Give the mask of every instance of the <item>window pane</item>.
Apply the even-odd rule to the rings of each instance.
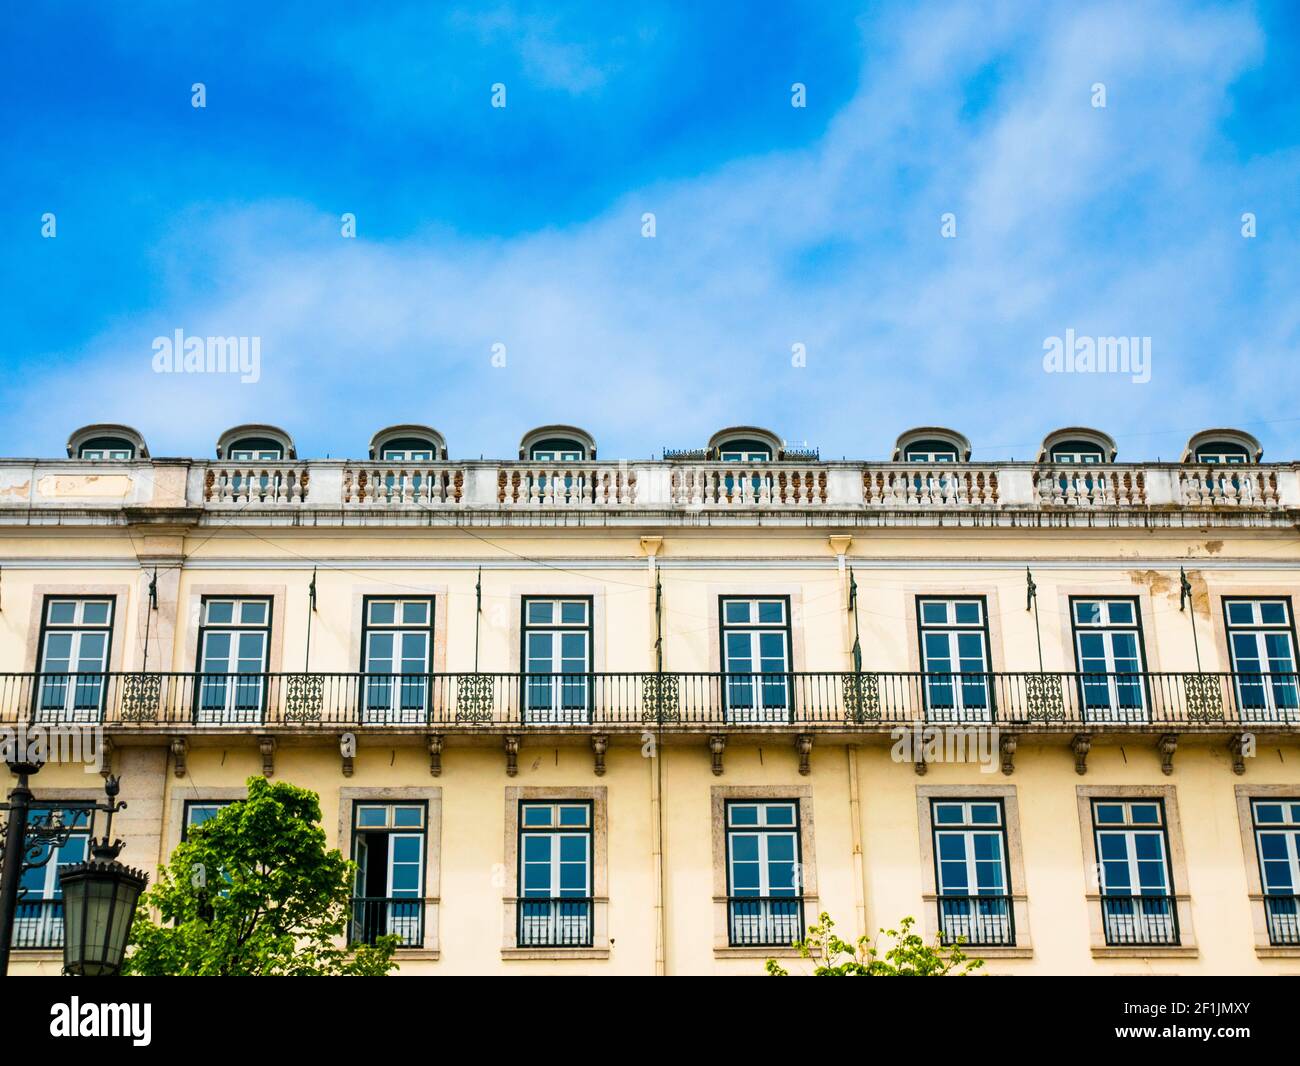
[[[100,625],[107,624],[109,615],[109,605],[105,602],[92,601],[83,603],[83,622],[88,625]]]
[[[372,624],[381,625],[393,624],[394,619],[395,605],[393,601],[383,600],[385,601],[371,601],[370,606],[370,620]]]

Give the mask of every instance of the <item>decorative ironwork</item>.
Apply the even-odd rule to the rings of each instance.
[[[284,706],[284,719],[290,722],[311,722],[320,721],[322,717],[324,679],[321,675],[305,674],[286,675],[284,686],[285,699]]]
[[[1184,675],[1184,691],[1188,722],[1198,723],[1221,722],[1225,721],[1225,714],[1222,689],[1218,677],[1210,674],[1199,673]]]
[[[122,720],[129,722],[151,722],[157,720],[160,702],[162,674],[135,673],[127,675],[121,679],[121,691],[120,706]]]
[[[877,721],[881,720],[881,713],[878,677],[874,674],[853,673],[842,677],[843,699],[846,719],[854,722]]]
[[[1030,721],[1065,721],[1064,701],[1060,677],[1049,673],[1025,674],[1024,683],[1026,719]]]
[[[459,675],[457,683],[457,692],[455,720],[459,722],[478,723],[490,723],[493,717],[494,693],[493,676],[475,673]]]
[[[657,673],[644,675],[642,679],[642,721],[647,723],[656,722],[671,722],[676,723],[681,721],[679,676],[672,674]]]

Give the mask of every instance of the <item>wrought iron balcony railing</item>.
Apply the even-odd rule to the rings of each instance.
[[[1300,895],[1269,895],[1264,898],[1266,918],[1270,944],[1276,946],[1300,946]]]
[[[62,948],[64,939],[64,915],[62,899],[37,899],[29,897],[19,898],[16,908],[11,945],[14,949],[49,950]]]
[[[593,942],[593,902],[592,898],[568,897],[524,897],[517,900],[517,947],[591,947]]]
[[[803,901],[801,897],[750,897],[729,897],[728,904],[729,945],[740,947],[789,947],[804,938],[803,913]]]
[[[993,946],[1015,946],[1014,912],[1008,895],[987,895],[969,896],[943,895],[937,901],[941,942],[946,945]]]
[[[373,945],[380,936],[397,935],[400,947],[421,947],[424,942],[424,900],[419,898],[405,898],[353,897],[349,934],[349,943]]]
[[[1170,895],[1106,895],[1101,897],[1101,902],[1106,943],[1112,946],[1178,945],[1180,941],[1176,900]]]
[[[869,671],[769,673],[445,673],[423,674],[311,673],[0,673],[0,724],[101,724],[117,726],[274,727],[600,728],[792,727],[802,729],[874,730],[907,725],[993,725],[1024,732],[1062,728],[1170,729],[1300,728],[1300,675],[1293,673],[959,673]]]

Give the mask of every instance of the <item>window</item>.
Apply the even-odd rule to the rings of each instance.
[[[992,716],[985,606],[982,598],[956,599],[938,599],[918,598],[918,619],[927,711],[930,720],[945,721],[969,720],[990,721]]]
[[[420,723],[426,720],[428,706],[430,657],[433,634],[433,598],[375,598],[367,597],[363,603],[364,619],[363,629],[364,721],[371,723]]]
[[[196,714],[198,721],[212,723],[260,723],[265,698],[267,659],[270,630],[271,600],[266,598],[204,598],[202,603],[202,622],[199,633],[199,653],[200,673],[196,694]]]
[[[1250,453],[1244,445],[1226,441],[1214,441],[1196,447],[1195,459],[1198,463],[1213,464],[1247,464],[1250,460]]]
[[[99,438],[82,444],[78,452],[78,458],[85,460],[112,460],[121,461],[130,460],[135,457],[135,449],[128,441],[111,438]]]
[[[758,440],[736,438],[722,442],[718,447],[718,457],[721,462],[766,462],[772,460],[772,450],[770,445]]]
[[[222,809],[234,801],[211,801],[185,800],[181,837],[182,841],[186,840],[191,829],[203,824],[216,816]]]
[[[1138,601],[1133,598],[1094,599],[1072,597],[1070,602],[1077,668],[1080,674],[1079,689],[1086,721],[1146,721],[1143,639],[1138,612]]]
[[[1001,801],[931,800],[931,816],[934,845],[940,933],[944,943],[989,946],[1014,946],[1015,934],[1009,890],[1005,822]]]
[[[228,450],[228,460],[236,462],[246,462],[281,461],[284,457],[284,447],[278,442],[270,439],[254,438],[244,438],[231,443]]]
[[[1295,660],[1295,639],[1289,598],[1271,599],[1224,599],[1224,608],[1236,697],[1242,718],[1247,721],[1300,721],[1300,695],[1297,691],[1297,678]]]
[[[517,908],[517,947],[590,947],[592,943],[592,804],[588,802],[521,802],[519,822],[519,898]]]
[[[590,598],[527,598],[523,599],[523,644],[525,721],[531,723],[584,724],[589,720],[592,625],[591,620],[592,602]]]
[[[49,722],[97,722],[102,717],[114,612],[114,598],[69,598],[53,596],[45,599],[40,645],[39,678],[36,695],[37,720]]]
[[[63,899],[58,874],[62,867],[86,860],[90,818],[89,809],[74,806],[58,807],[35,803],[28,818],[31,825],[59,825],[69,828],[68,840],[57,847],[50,843],[39,843],[34,835],[28,838],[34,851],[27,854],[27,861],[42,864],[23,870],[20,878],[11,945],[16,949],[50,949],[62,947],[64,927]]]
[[[355,802],[353,818],[353,858],[357,865],[349,938],[351,943],[373,944],[378,936],[397,935],[403,948],[423,946],[423,933],[426,838],[426,805],[422,803],[385,803]]]
[[[1300,946],[1300,798],[1269,799],[1252,799],[1251,812],[1260,872],[1269,942],[1272,946]]]
[[[383,444],[380,456],[382,461],[409,462],[429,462],[438,460],[439,449],[432,441],[417,437],[397,437],[389,440]]]
[[[725,804],[729,944],[734,947],[789,946],[803,936],[803,895],[798,800],[769,802],[729,801]]]
[[[560,438],[541,441],[531,446],[530,457],[533,461],[546,462],[554,462],[581,461],[586,458],[586,449],[578,442],[573,440]]]
[[[1163,803],[1159,800],[1093,799],[1092,814],[1105,938],[1108,945],[1179,945],[1179,928],[1168,856]]]
[[[731,722],[785,722],[790,720],[792,706],[791,701],[789,604],[787,597],[743,598],[721,597],[720,604],[722,634],[721,641],[725,682],[727,720]]]
[[[1101,464],[1104,460],[1102,450],[1093,445],[1080,442],[1067,442],[1053,447],[1051,453],[1051,461],[1058,464],[1081,465]]]
[[[940,440],[921,440],[908,445],[905,450],[904,461],[915,463],[955,463],[958,459],[957,449],[950,443]]]

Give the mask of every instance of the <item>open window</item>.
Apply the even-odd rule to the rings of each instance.
[[[396,935],[402,948],[423,946],[424,897],[427,811],[425,803],[356,802],[354,806],[353,835],[353,860],[357,865],[349,940],[355,944],[373,944],[379,936]]]

